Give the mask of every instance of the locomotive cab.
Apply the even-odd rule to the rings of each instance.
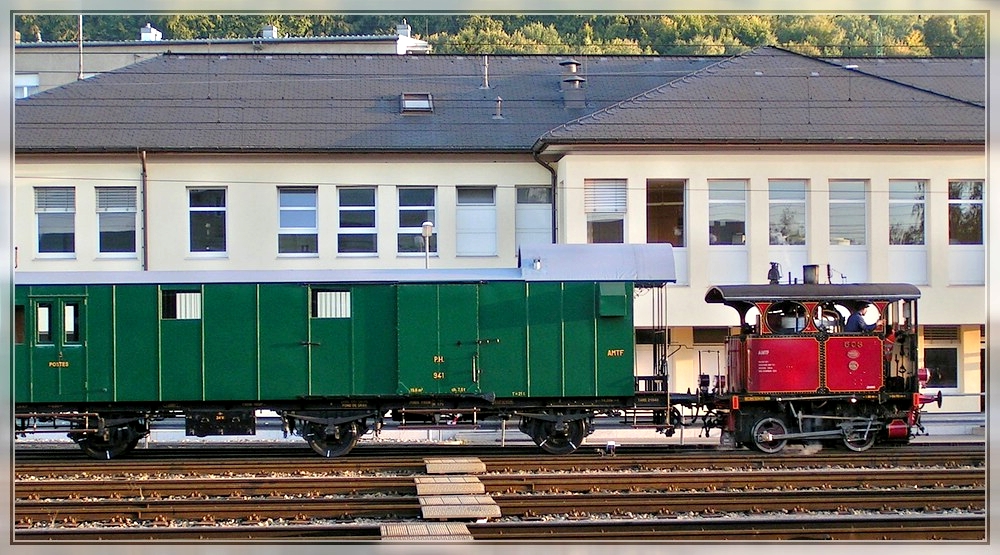
[[[771,453],[780,451],[790,442],[820,442],[839,445],[860,452],[881,441],[907,442],[919,427],[920,406],[932,399],[919,394],[921,383],[917,365],[917,300],[921,294],[914,285],[899,283],[871,284],[823,284],[813,283],[713,286],[706,295],[706,302],[724,304],[736,310],[741,320],[740,333],[727,337],[727,386],[713,400],[722,417],[723,441]]]

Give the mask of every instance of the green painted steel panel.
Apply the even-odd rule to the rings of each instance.
[[[398,342],[396,326],[397,308],[397,289],[396,285],[376,284],[354,286],[352,316],[353,332],[351,353],[353,360],[355,393],[362,395],[390,395],[396,393],[399,380],[397,372],[397,348]]]
[[[114,326],[116,367],[114,373],[114,399],[120,401],[153,400],[158,399],[159,387],[159,340],[158,325],[159,313],[158,287],[153,285],[122,285],[115,288]]]
[[[633,321],[632,284],[617,284],[624,286],[616,293],[622,300],[625,310],[624,317],[598,317],[597,325],[598,396],[630,396],[635,392],[634,369],[634,332]]]
[[[262,284],[259,291],[260,307],[260,398],[264,400],[281,400],[298,398],[309,393],[309,351],[308,347],[309,287],[296,284]]]
[[[352,393],[353,378],[351,366],[352,354],[352,338],[353,294],[349,287],[334,287],[316,286],[312,292],[312,302],[317,303],[318,295],[331,294],[341,299],[338,303],[338,310],[331,314],[312,312],[309,324],[310,381],[311,385],[310,391],[312,395],[348,395]]]
[[[87,310],[87,324],[86,335],[88,359],[86,384],[88,401],[113,401],[112,395],[115,364],[113,327],[114,307],[114,286],[102,285],[88,287]]]
[[[528,293],[527,304],[528,339],[528,395],[535,397],[561,396],[563,392],[562,359],[562,283],[531,282],[527,284]]]
[[[204,395],[206,400],[242,400],[257,399],[257,286],[253,284],[206,284],[203,289],[204,363]]]
[[[602,282],[598,284],[599,290],[599,316],[604,317],[625,316],[631,303],[629,298],[625,296],[626,283],[622,282]]]
[[[159,356],[161,372],[160,386],[161,400],[173,401],[186,400],[204,400],[203,357],[203,321],[205,312],[203,304],[204,295],[202,295],[201,317],[188,319],[171,319],[160,317],[160,352]],[[163,286],[160,291],[178,291],[175,287]],[[187,287],[183,291],[191,291]]]
[[[478,391],[478,386],[473,380],[473,371],[478,353],[478,284],[400,284],[398,288],[398,315],[399,389],[400,393],[421,394],[465,393]]]
[[[13,351],[13,387],[14,403],[21,403],[28,402],[31,397],[31,374],[32,366],[30,356],[29,342],[34,332],[32,321],[29,317],[28,287],[15,287],[13,300],[15,308],[15,333]]]
[[[523,282],[491,282],[480,287],[480,336],[484,340],[480,345],[480,390],[485,393],[493,392],[498,397],[527,397],[528,385],[527,344],[527,308],[526,299],[527,285]]]
[[[596,284],[588,282],[566,282],[563,287],[563,366],[562,370],[566,396],[592,396],[597,394],[596,359],[596,329],[595,325],[596,307]]]

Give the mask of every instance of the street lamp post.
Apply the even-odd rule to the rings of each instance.
[[[427,221],[422,223],[422,235],[424,240],[425,260],[425,269],[429,268],[429,247],[430,239],[433,233],[433,222]]]

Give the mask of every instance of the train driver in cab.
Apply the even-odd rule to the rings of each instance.
[[[864,318],[864,314],[866,310],[872,304],[867,302],[863,302],[858,305],[856,310],[851,314],[847,320],[844,331],[851,333],[870,332],[874,330],[878,325],[882,323],[881,317],[875,323],[867,324]]]

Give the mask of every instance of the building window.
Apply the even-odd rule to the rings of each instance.
[[[709,237],[711,245],[744,245],[746,241],[746,182],[742,180],[713,180],[708,182],[709,194]]]
[[[400,99],[400,108],[402,113],[429,113],[433,111],[432,97],[430,93],[402,93]]]
[[[25,98],[36,93],[40,90],[39,74],[15,74],[13,86],[14,86],[14,98],[17,99]]]
[[[646,189],[647,233],[647,243],[669,243],[676,247],[685,247],[685,242],[684,224],[685,216],[684,200],[686,180],[648,180]]]
[[[830,245],[866,245],[866,226],[867,216],[866,193],[866,181],[831,181],[829,185],[829,209]]]
[[[495,256],[497,252],[497,228],[495,195],[496,187],[457,187],[456,192],[456,255],[461,256]]]
[[[806,182],[801,180],[771,180],[769,184],[769,245],[804,245],[806,241]]]
[[[136,191],[135,187],[96,187],[99,234],[99,252],[103,254],[110,253],[127,253],[134,254],[136,250],[136,218],[137,214]]]
[[[926,181],[920,180],[898,180],[889,182],[889,245],[924,245],[924,235],[925,201]]]
[[[435,231],[429,239],[429,252],[437,252],[437,239],[435,215],[436,190],[432,187],[410,188],[398,188],[399,212],[397,243],[398,253],[425,253],[424,240],[422,233],[422,223],[430,222],[435,224]]]
[[[339,208],[338,253],[345,254],[373,254],[377,252],[376,188],[342,188],[338,190]]]
[[[190,228],[190,252],[194,253],[203,252],[226,252],[226,189],[189,189]]]
[[[980,180],[973,180],[969,181],[949,181],[949,243],[953,245],[983,245],[983,188],[984,182]]]
[[[187,291],[163,290],[161,293],[161,318],[167,320],[197,320],[201,318],[201,293],[196,291]]]
[[[534,244],[552,244],[552,189],[547,186],[517,186],[516,191],[515,230],[517,248]]]
[[[37,217],[38,235],[38,254],[71,254],[75,252],[75,190],[71,187],[46,187],[44,188],[35,188],[35,209]]]
[[[312,188],[279,188],[279,217],[278,250],[279,254],[318,254],[317,197],[317,188]]]
[[[588,243],[624,243],[624,218],[627,208],[627,181],[623,179],[585,179],[584,184],[584,200],[587,223],[587,235]]]

